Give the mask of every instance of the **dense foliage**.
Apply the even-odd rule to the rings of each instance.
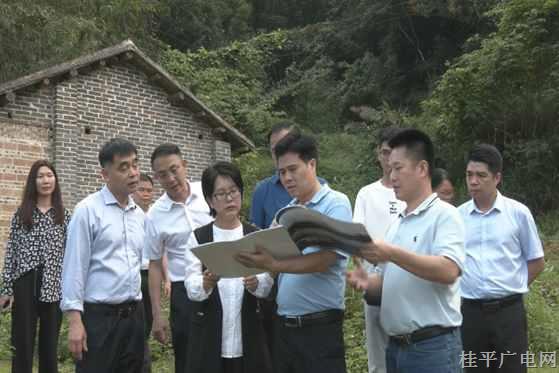
[[[486,37],[476,36],[467,42],[480,47],[459,57],[445,73],[430,98],[424,102],[425,113],[420,123],[435,134],[440,141],[443,157],[456,172],[463,172],[463,155],[472,143],[483,141],[496,144],[504,153],[506,162],[503,186],[508,192],[540,212],[557,208],[559,200],[553,188],[559,180],[559,133],[557,126],[559,113],[559,0],[512,0],[501,4],[488,14],[495,19],[497,30]]]
[[[559,0],[283,0],[4,0],[0,1],[0,82],[119,42],[128,37],[218,113],[249,136],[259,147],[258,151],[236,155],[235,161],[241,167],[248,191],[273,169],[265,144],[266,133],[271,124],[282,119],[293,120],[320,139],[319,174],[353,199],[359,188],[379,177],[373,152],[375,130],[388,125],[421,127],[434,136],[438,150],[438,163],[450,170],[463,197],[464,156],[473,143],[484,141],[498,145],[505,155],[504,192],[526,203],[542,217],[548,236],[556,238],[559,200],[552,187],[559,182],[559,133],[557,127],[559,108]],[[536,284],[529,301],[531,350],[559,350],[557,335],[557,254],[553,254],[551,264]],[[346,325],[350,371],[364,371],[361,315],[353,307]],[[8,355],[4,341],[0,345],[0,360]],[[0,325],[2,337],[6,335],[6,316]],[[158,349],[158,354],[167,358],[169,353]],[[245,211],[251,196],[245,195]]]

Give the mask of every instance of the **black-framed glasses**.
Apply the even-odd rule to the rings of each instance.
[[[213,197],[217,199],[215,200],[221,201],[225,200],[229,198],[234,199],[240,196],[240,191],[237,187],[228,191],[223,191],[213,194]]]

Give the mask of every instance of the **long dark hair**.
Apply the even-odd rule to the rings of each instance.
[[[53,173],[55,177],[55,187],[52,196],[52,205],[54,209],[54,223],[60,225],[64,224],[65,217],[62,197],[57,174],[53,165],[46,160],[38,160],[33,163],[28,175],[23,193],[22,201],[19,208],[19,216],[25,229],[30,230],[33,224],[33,212],[37,205],[37,199],[38,195],[36,181],[39,169],[44,166],[50,169]]]

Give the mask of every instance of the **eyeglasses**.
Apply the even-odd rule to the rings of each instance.
[[[240,190],[237,188],[233,188],[235,189],[232,189],[227,192],[224,191],[216,193],[212,196],[217,199],[215,200],[222,201],[223,201],[229,198],[234,199],[240,196]]]

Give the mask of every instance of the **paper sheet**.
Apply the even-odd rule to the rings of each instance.
[[[234,256],[241,252],[254,252],[256,246],[266,249],[275,258],[279,259],[301,255],[300,251],[290,237],[286,229],[280,226],[264,230],[257,231],[245,236],[241,239],[233,241],[227,241],[207,243],[192,249],[192,253],[212,272],[224,278],[249,276],[265,272],[265,270],[256,268],[249,268],[235,260]]]

